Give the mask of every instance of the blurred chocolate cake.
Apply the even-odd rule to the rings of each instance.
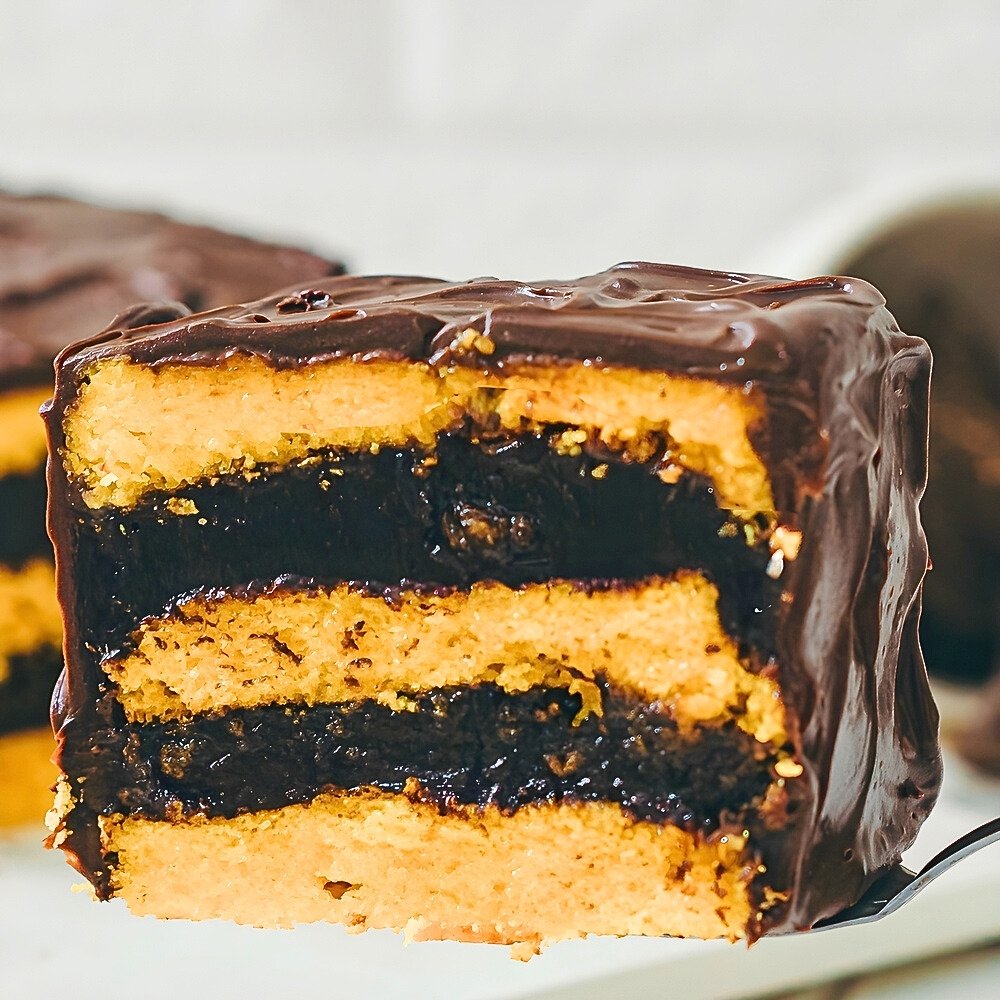
[[[1000,654],[1000,351],[1000,313],[995,306],[1000,275],[1000,199],[981,199],[936,207],[908,217],[884,230],[837,267],[870,281],[882,290],[902,329],[928,341],[934,354],[928,489],[921,509],[934,566],[926,581],[921,635],[929,669],[938,676],[968,682],[982,682],[995,670]]]
[[[1000,672],[998,672],[984,691],[978,712],[970,724],[957,734],[955,741],[958,748],[965,758],[983,771],[1000,774]]]
[[[29,789],[43,790],[53,779],[38,781],[52,748],[47,722],[51,691],[61,665],[61,620],[55,594],[52,555],[45,529],[45,435],[37,408],[51,394],[53,357],[68,344],[90,334],[137,301],[166,300],[194,309],[205,309],[265,293],[273,287],[298,280],[306,282],[341,272],[343,266],[299,249],[268,244],[203,227],[183,224],[159,214],[116,210],[53,196],[24,197],[0,193],[0,824],[43,815]]]

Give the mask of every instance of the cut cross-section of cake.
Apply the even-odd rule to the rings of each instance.
[[[912,840],[935,799],[940,777],[937,720],[915,634],[927,554],[916,507],[924,485],[929,354],[923,342],[901,335],[874,288],[841,277],[796,281],[626,263],[581,281],[544,283],[344,277],[252,304],[107,333],[62,355],[48,420],[52,453],[50,519],[68,628],[67,671],[55,702],[62,772],[52,836],[104,897],[120,896],[138,913],[280,925],[326,918],[353,927],[405,928],[412,937],[534,944],[592,933],[744,938],[807,926],[849,904]]]
[[[21,196],[0,192],[0,825],[42,819],[55,775],[49,761],[53,747],[47,720],[52,690],[62,665],[62,623],[56,598],[51,546],[45,532],[45,432],[37,411],[51,394],[53,359],[67,344],[92,333],[135,302],[157,297],[174,300],[191,308],[207,308],[258,295],[293,280],[311,280],[342,271],[342,266],[301,250],[263,243],[203,227],[186,225],[155,213],[114,209],[54,196]]]

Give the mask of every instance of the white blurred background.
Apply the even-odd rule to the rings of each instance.
[[[681,3],[652,0],[508,0],[491,3],[462,0],[183,0],[153,3],[0,0],[0,187],[64,190],[113,203],[156,205],[182,215],[342,252],[357,269],[462,277],[487,273],[531,278],[574,276],[629,257],[782,273],[822,266],[825,248],[878,214],[923,194],[989,186],[1000,177],[1000,13],[992,0],[843,2],[804,0]]]

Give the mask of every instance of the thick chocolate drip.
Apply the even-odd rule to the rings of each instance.
[[[0,564],[19,569],[29,559],[43,557],[51,561],[52,548],[45,530],[44,519],[41,515],[46,503],[45,465],[40,465],[35,472],[9,475],[0,477]]]
[[[39,727],[45,725],[53,689],[63,665],[62,650],[54,646],[44,645],[32,653],[19,655],[9,658],[7,678],[0,684],[0,734],[28,727]]]
[[[929,693],[916,631],[927,550],[916,512],[925,481],[926,399],[929,354],[924,343],[901,334],[877,290],[847,277],[798,282],[631,262],[579,281],[520,283],[489,279],[453,284],[422,278],[343,278],[320,282],[306,295],[299,289],[260,302],[130,330],[128,318],[87,344],[65,351],[59,362],[55,403],[49,414],[50,445],[57,456],[64,447],[60,416],[74,398],[83,367],[101,358],[124,356],[148,363],[214,364],[229,351],[256,354],[278,368],[336,356],[383,356],[496,369],[539,361],[633,366],[751,386],[764,397],[769,415],[755,442],[768,468],[781,522],[803,530],[802,549],[782,579],[782,605],[777,618],[778,674],[802,776],[788,782],[788,823],[775,832],[767,881],[793,890],[788,904],[768,911],[763,930],[805,927],[853,902],[870,881],[908,846],[936,797],[941,775],[936,712]],[[76,609],[79,599],[68,555],[74,551],[75,493],[59,462],[52,462],[50,525],[63,559],[59,583],[64,608]],[[56,712],[66,722],[93,705],[100,687],[93,660],[80,641],[81,621],[71,612],[70,672]],[[483,333],[493,346],[487,354],[462,352],[460,332],[470,327]]]
[[[192,501],[199,513],[179,517],[165,509],[166,496],[152,496],[134,510],[79,511],[71,529],[79,574],[88,584],[79,591],[77,613],[82,641],[104,656],[120,647],[142,617],[161,613],[177,596],[201,588],[230,588],[289,575],[324,584],[360,580],[377,589],[407,580],[429,586],[463,586],[490,578],[511,586],[557,578],[634,580],[687,568],[704,572],[720,588],[722,622],[730,634],[765,662],[774,651],[774,612],[781,586],[764,572],[770,556],[766,541],[749,548],[742,528],[717,508],[709,480],[688,473],[676,484],[664,484],[655,474],[655,463],[627,464],[603,454],[559,455],[549,444],[560,428],[544,434],[525,434],[474,445],[465,432],[440,436],[433,466],[422,466],[423,453],[408,449],[333,453],[247,481],[238,475],[181,490],[173,496]],[[608,468],[600,479],[590,473],[602,463]]]
[[[94,333],[135,302],[161,299],[182,302],[190,309],[210,308],[262,294],[275,287],[297,280],[307,282],[342,272],[343,266],[300,250],[263,243],[203,227],[185,225],[154,213],[117,210],[51,196],[21,197],[0,193],[0,388],[18,384],[44,384],[50,381],[52,358],[69,343]]]
[[[791,597],[778,637],[782,692],[807,770],[795,793],[803,837],[786,880],[797,887],[788,908],[768,916],[794,927],[807,927],[858,899],[877,871],[897,862],[935,802],[941,778],[937,715],[917,637],[921,582],[926,569],[927,550],[916,507],[926,479],[927,400],[931,358],[924,343],[911,340],[904,345],[845,337],[840,346],[849,381],[825,381],[819,407],[831,444],[823,493],[803,511],[804,542],[784,584]]]

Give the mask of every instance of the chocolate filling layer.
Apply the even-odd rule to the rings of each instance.
[[[52,548],[46,533],[45,514],[47,494],[44,463],[34,472],[0,477],[0,563],[18,568],[31,558],[43,556],[51,560]]]
[[[159,613],[181,594],[203,587],[236,587],[289,574],[324,584],[353,580],[379,587],[413,580],[422,584],[463,586],[493,578],[511,586],[554,578],[635,579],[685,568],[701,570],[721,588],[721,617],[728,632],[765,657],[773,653],[773,612],[781,587],[764,573],[769,556],[766,544],[748,545],[742,525],[717,508],[710,480],[687,473],[672,485],[657,477],[655,462],[629,463],[591,448],[578,455],[558,454],[548,439],[560,429],[544,434],[527,434],[474,443],[466,432],[443,435],[433,458],[409,449],[315,455],[306,462],[246,479],[238,475],[156,496],[132,511],[81,512],[74,526],[78,578],[88,582],[78,593],[77,620],[86,624],[81,640],[102,656],[119,649],[142,616]]]
[[[20,729],[47,725],[49,721],[49,709],[53,688],[63,664],[62,651],[53,646],[46,645],[31,653],[12,657],[9,661],[9,672],[6,680],[0,686],[0,734]]]
[[[105,709],[111,728],[88,733],[70,721],[62,761],[67,771],[81,781],[85,809],[104,814],[120,812],[161,820],[176,809],[224,817],[307,801],[326,788],[351,789],[367,785],[398,792],[415,777],[430,798],[444,808],[450,803],[498,806],[507,812],[529,803],[568,800],[615,801],[638,818],[702,829],[714,829],[723,811],[749,806],[765,792],[770,779],[764,748],[733,725],[682,736],[662,709],[640,703],[604,686],[604,712],[572,725],[581,699],[561,689],[537,689],[511,695],[492,685],[438,689],[417,698],[417,711],[395,711],[375,703],[246,709],[184,722],[128,725],[110,698]],[[72,823],[82,822],[78,809]]]

